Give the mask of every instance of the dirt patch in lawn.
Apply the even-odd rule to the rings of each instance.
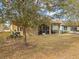
[[[48,36],[50,35],[42,36],[31,36],[28,41],[29,45],[27,46],[24,45],[23,39],[9,42],[12,43],[12,44],[5,46],[0,47],[0,58],[3,59],[79,59],[79,52],[78,54],[79,50],[78,51],[79,47],[78,49],[79,42],[78,44],[79,40],[79,35],[75,35],[69,34],[71,35],[52,35]]]

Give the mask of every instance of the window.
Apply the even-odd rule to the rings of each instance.
[[[24,30],[22,29],[24,28],[20,27],[20,31]]]
[[[67,30],[67,26],[64,26],[64,30]]]

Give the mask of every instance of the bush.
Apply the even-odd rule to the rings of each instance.
[[[76,31],[79,32],[79,30]]]

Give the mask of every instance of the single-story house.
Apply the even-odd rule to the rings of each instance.
[[[44,24],[40,25],[38,28],[38,34],[49,34],[62,33],[69,33],[78,32],[79,31],[79,27],[78,26],[74,24],[75,25],[68,25],[67,26],[66,21],[63,21],[59,19],[53,19],[51,22],[50,26],[48,26]]]
[[[37,27],[37,28],[32,31],[33,33],[41,35],[42,34],[51,34],[60,33],[69,32],[70,33],[75,31],[79,31],[79,27],[77,26],[69,26],[65,24],[62,20],[58,19],[54,19],[52,20],[50,25],[42,24]],[[0,26],[0,31],[12,31],[16,30],[22,33],[23,35],[22,29],[23,31],[22,27],[17,27],[16,25],[12,24],[8,27],[8,29],[5,28],[7,27],[3,27],[2,23]],[[28,29],[28,31],[29,31],[29,30]]]

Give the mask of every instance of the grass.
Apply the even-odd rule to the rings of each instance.
[[[71,34],[65,34],[59,35],[55,34],[57,35],[49,35],[41,36],[43,35],[37,36],[39,35],[36,36],[32,35],[34,36],[29,36],[27,42],[28,40],[29,46],[25,46],[24,43],[24,41],[22,37],[20,40],[15,40],[13,39],[9,41],[11,42],[7,43],[10,45],[2,46],[0,49],[0,58],[3,59],[55,59],[59,58],[57,59],[62,58],[58,55],[64,55],[65,56],[67,51],[71,51],[73,50],[74,52],[73,48],[72,50],[70,50],[70,48],[75,47],[75,49],[77,44],[78,46],[79,39],[79,35]],[[4,38],[4,42],[5,41],[5,37],[9,35],[9,33],[1,33],[0,37],[1,39],[1,37]],[[76,45],[75,46],[72,44],[76,43]],[[71,53],[67,53],[67,55],[69,54]],[[77,49],[76,51],[78,52]],[[74,54],[73,52],[72,54]],[[67,57],[66,59],[68,59]]]
[[[0,32],[0,44],[3,44],[6,39],[10,34],[9,32]]]

